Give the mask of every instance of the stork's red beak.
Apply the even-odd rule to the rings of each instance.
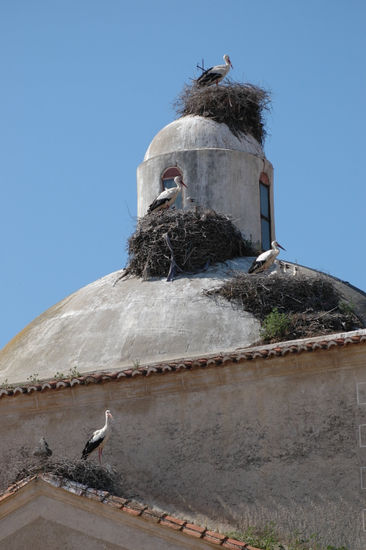
[[[277,241],[277,246],[283,250],[287,250],[283,247],[282,247]]]
[[[181,180],[181,185],[182,185],[187,188],[187,185],[182,181]]]

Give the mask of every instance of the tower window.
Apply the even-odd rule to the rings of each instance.
[[[271,245],[271,230],[270,207],[270,193],[269,180],[266,174],[262,173],[260,179],[259,185],[260,195],[260,205],[261,227],[261,242],[262,250],[268,250]]]
[[[174,187],[176,187],[174,181],[174,177],[178,176],[182,176],[181,171],[176,167],[172,167],[165,170],[162,176],[161,183],[162,190]],[[183,209],[183,200],[182,193],[179,193],[177,198],[173,206],[177,209]]]

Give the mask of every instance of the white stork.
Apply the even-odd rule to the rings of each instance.
[[[168,188],[161,193],[157,197],[148,208],[148,213],[165,209],[168,209],[175,201],[178,195],[181,191],[181,186],[187,187],[182,180],[182,176],[175,176],[174,181],[176,187]]]
[[[200,77],[196,80],[196,84],[200,87],[209,86],[215,83],[217,84],[229,73],[230,67],[233,68],[230,58],[226,53],[223,57],[226,65],[218,65],[210,68],[203,72]]]
[[[254,261],[248,271],[248,273],[258,273],[263,271],[269,268],[274,262],[280,251],[279,248],[286,250],[276,241],[271,242],[271,249],[264,252],[259,255]]]
[[[103,427],[95,431],[87,442],[83,450],[81,458],[85,460],[88,456],[90,454],[98,448],[99,463],[101,464],[101,460],[102,456],[103,448],[110,435],[111,427],[109,420],[110,419],[114,420],[110,411],[111,410],[105,410],[105,423]]]

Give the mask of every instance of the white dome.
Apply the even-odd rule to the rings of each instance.
[[[121,272],[112,273],[82,288],[46,311],[27,326],[0,351],[0,384],[6,381],[11,384],[25,382],[35,375],[40,379],[51,379],[58,372],[67,376],[74,366],[80,373],[122,370],[133,366],[172,361],[182,358],[198,357],[248,347],[260,340],[260,322],[250,313],[234,307],[227,300],[207,297],[202,290],[216,288],[232,276],[233,270],[247,272],[253,258],[237,258],[221,264],[216,264],[204,272],[179,278],[169,283],[164,278],[147,281],[134,277],[116,282]],[[357,315],[366,320],[366,295],[361,291],[327,275],[345,298],[354,304]],[[308,268],[298,266],[299,272],[312,276],[320,274]]]
[[[235,136],[226,124],[222,123],[218,123],[208,118],[190,115],[179,118],[166,126],[154,137],[147,150],[144,159],[146,161],[157,156],[173,152],[196,149],[224,149],[235,150],[252,154],[264,158],[263,148],[253,136],[241,134],[240,138]]]
[[[204,355],[251,344],[259,339],[260,322],[249,313],[235,309],[226,301],[222,304],[204,295],[202,291],[216,286],[231,275],[231,269],[236,268],[247,270],[251,260],[247,258],[240,258],[223,264],[219,264],[200,274],[180,278],[171,282],[166,282],[165,278],[147,281],[137,278],[122,279],[114,285],[121,272],[110,274],[82,288],[49,309],[31,323],[5,346],[0,352],[0,382],[7,379],[9,383],[25,382],[30,375],[36,374],[39,379],[53,378],[57,372],[67,374],[75,365],[80,373],[129,368],[135,364],[146,364]]]

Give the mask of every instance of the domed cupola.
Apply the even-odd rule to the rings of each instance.
[[[182,191],[182,197],[175,207],[182,208],[190,208],[194,205],[210,208],[218,212],[229,215],[247,239],[251,240],[259,248],[267,249],[275,236],[273,199],[273,166],[266,158],[261,143],[249,132],[233,132],[228,124],[214,120],[210,117],[191,114],[182,117],[165,126],[153,139],[146,152],[143,162],[138,166],[137,175],[138,217],[144,216],[150,204],[163,189],[172,185],[174,176],[180,174],[188,187]]]

